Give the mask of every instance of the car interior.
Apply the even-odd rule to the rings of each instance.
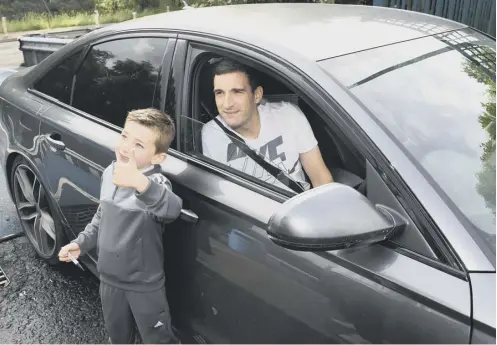
[[[282,82],[271,76],[259,71],[258,78],[264,90],[263,102],[290,102],[299,107],[306,116],[312,128],[319,145],[325,163],[330,170],[336,182],[344,183],[357,189],[365,194],[365,162],[354,149],[346,145],[333,130],[304,99]],[[191,154],[197,155],[202,153],[201,142],[201,126],[215,117],[218,113],[213,93],[213,82],[212,71],[213,65],[220,57],[208,54],[197,64],[194,86],[193,95],[191,136],[189,135],[191,143],[186,144]]]

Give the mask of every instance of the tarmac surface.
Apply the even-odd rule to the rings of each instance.
[[[23,62],[23,57],[22,53],[19,49],[19,41],[12,41],[2,42],[0,39],[0,69],[11,68],[19,67]]]
[[[83,272],[72,264],[64,263],[57,266],[50,266],[39,258],[26,237],[23,236],[0,242],[0,265],[10,282],[6,287],[0,287],[0,343],[108,343],[108,337],[104,325],[99,296],[99,280],[88,271]],[[3,172],[0,167],[0,239],[8,235],[24,233],[14,206],[8,193]]]

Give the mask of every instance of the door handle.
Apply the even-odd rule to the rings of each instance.
[[[63,151],[65,148],[65,144],[59,139],[61,138],[60,134],[54,132],[49,135],[46,136],[46,138],[49,144],[54,150],[59,151]]]
[[[188,209],[181,209],[180,218],[181,219],[187,222],[192,223],[196,223],[198,220],[198,218],[197,214],[192,211]]]

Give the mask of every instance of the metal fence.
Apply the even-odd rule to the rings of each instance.
[[[496,0],[373,0],[373,5],[378,6],[390,7],[427,13],[456,21],[467,25],[477,29],[490,35],[496,38]]]

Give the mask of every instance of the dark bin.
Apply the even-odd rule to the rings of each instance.
[[[29,67],[37,64],[51,54],[73,40],[93,30],[94,29],[82,29],[78,30],[75,30],[59,32],[39,34],[32,34],[23,36],[18,39],[19,43],[19,50],[22,51],[24,59],[24,66]]]

